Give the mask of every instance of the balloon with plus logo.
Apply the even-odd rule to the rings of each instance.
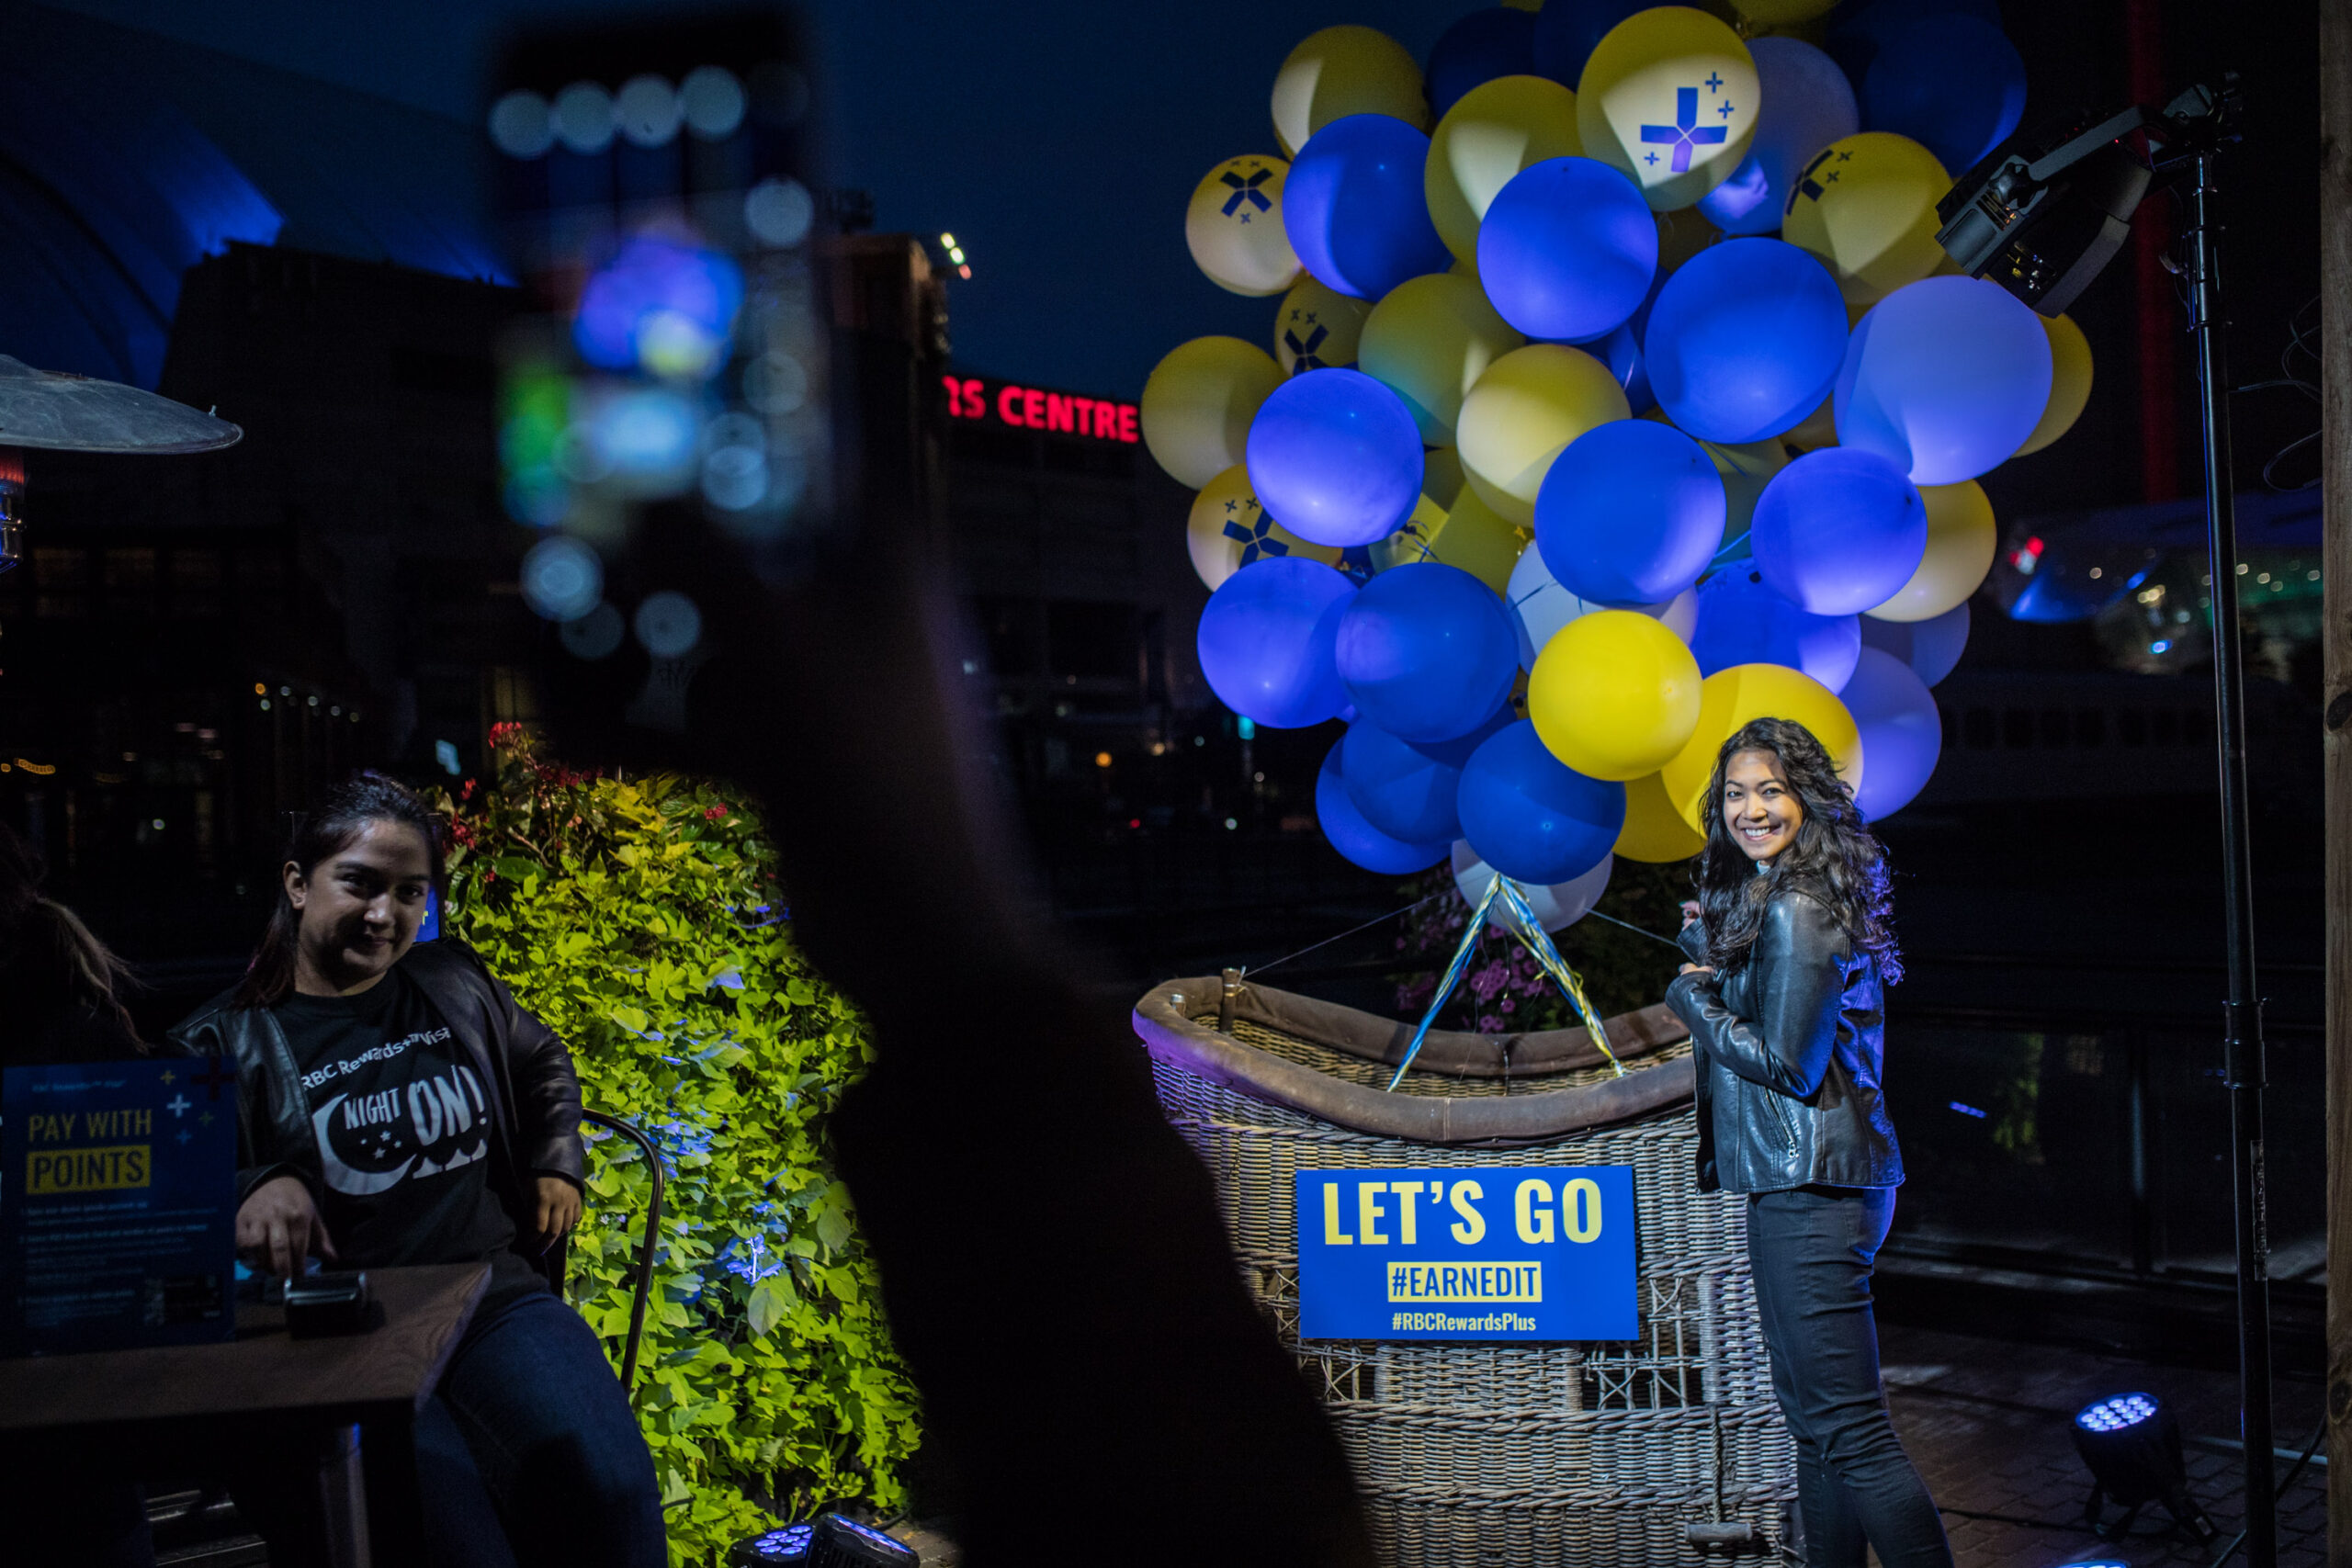
[[[1244,466],[1237,465],[1214,478],[1195,497],[1187,519],[1187,547],[1195,572],[1213,592],[1238,570],[1262,558],[1294,556],[1337,567],[1341,556],[1340,549],[1310,544],[1282,528],[1259,503]]]
[[[1759,571],[1749,570],[1720,572],[1698,589],[1698,620],[1689,646],[1702,675],[1741,664],[1771,663],[1800,670],[1833,693],[1842,690],[1852,673],[1863,643],[1859,615],[1815,615],[1803,609],[1766,586]]]
[[[1927,514],[1917,489],[1891,462],[1870,452],[1842,446],[1825,448],[1795,458],[1768,483],[1755,509],[1750,533],[1753,560],[1765,586],[1815,615],[1853,615],[1882,604],[1902,588],[1924,559],[1928,535]]]
[[[1572,442],[1551,466],[1539,491],[1535,513],[1535,541],[1556,581],[1579,597],[1619,607],[1667,602],[1695,583],[1722,542],[1724,520],[1724,489],[1709,457],[1690,438],[1663,423],[1630,418],[1598,426]]]
[[[1891,132],[1865,131],[1836,141],[1819,151],[1793,175],[1781,220],[1782,238],[1818,257],[1834,276],[1849,305],[1866,306],[1932,273],[1945,257],[1936,237],[1939,225],[1936,207],[1952,185],[1942,165],[1921,144]]]
[[[1874,306],[1852,332],[1835,389],[1835,416],[1840,446],[1879,455],[1905,471],[1916,485],[1949,485],[1977,478],[2011,457],[2033,432],[2050,399],[2053,372],[2051,341],[2035,312],[1997,283],[1962,276],[1937,276],[1907,286]]]
[[[1555,341],[1584,341],[1604,336],[1629,319],[1645,300],[1658,267],[1658,229],[1639,190],[1616,170],[1588,157],[1558,157],[1532,164],[1513,177],[1493,199],[1477,231],[1477,277],[1501,316],[1527,336]]]
[[[1249,297],[1283,293],[1297,279],[1301,267],[1285,232],[1280,202],[1287,163],[1263,154],[1228,159],[1216,167],[1198,184],[1187,208],[1184,231],[1192,255],[1205,276],[1227,291]]]
[[[1375,300],[1409,277],[1445,270],[1453,259],[1432,225],[1424,193],[1424,175],[1430,141],[1417,127],[1385,114],[1356,114],[1330,122],[1298,151],[1285,184],[1283,210],[1287,235],[1306,271],[1340,293]]]
[[[1464,765],[1457,800],[1464,839],[1482,860],[1514,881],[1555,886],[1584,875],[1606,860],[1624,824],[1625,795],[1623,784],[1586,777],[1560,762],[1545,747],[1532,723],[1522,720],[1508,726],[1483,743]]]
[[[1373,577],[1350,605],[1339,626],[1335,648],[1336,668],[1348,696],[1364,717],[1404,740],[1425,743],[1448,740],[1468,733],[1487,720],[1509,697],[1518,671],[1514,637],[1507,615],[1492,591],[1465,571],[1432,561],[1396,568]]]
[[[1275,357],[1284,377],[1317,369],[1353,367],[1357,361],[1361,333],[1370,312],[1370,302],[1337,292],[1312,276],[1302,275],[1282,299],[1277,314],[1273,338]]]
[[[1703,11],[1671,5],[1637,12],[1611,28],[1594,48],[1577,85],[1578,124],[1586,156],[1602,160],[1633,177],[1650,207],[1660,211],[1690,207],[1731,174],[1745,158],[1761,107],[1758,74],[1750,51],[1728,25]]]
[[[1427,869],[1445,858],[1451,849],[1449,841],[1416,842],[1395,838],[1374,827],[1352,802],[1345,782],[1343,761],[1345,737],[1327,752],[1316,785],[1316,822],[1334,849],[1352,863],[1380,874],[1403,875]]]
[[[1265,400],[1250,428],[1245,460],[1259,500],[1276,520],[1310,542],[1345,548],[1385,539],[1419,504],[1424,466],[1420,439],[1411,413],[1394,391],[1359,370],[1340,368],[1313,371],[1283,382]]]
[[[1231,710],[1268,728],[1306,728],[1336,716],[1348,702],[1334,660],[1339,624],[1358,590],[1344,575],[1326,565],[1296,557],[1264,557],[1238,570],[1211,597],[1198,622],[1197,649],[1203,674],[1215,694]]]
[[[1724,232],[1736,237],[1778,232],[1795,175],[1826,146],[1861,129],[1853,86],[1832,59],[1810,44],[1789,37],[1752,38],[1747,44],[1758,72],[1762,106],[1754,140],[1739,166],[1698,202],[1696,210]]]

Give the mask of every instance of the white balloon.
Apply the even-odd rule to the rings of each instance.
[[[1540,550],[1531,546],[1521,553],[1508,583],[1505,597],[1517,637],[1521,667],[1531,673],[1540,651],[1561,628],[1588,612],[1611,607],[1580,598],[1560,584],[1544,562]],[[1698,595],[1694,587],[1660,604],[1631,607],[1657,618],[1687,643],[1696,626]]]
[[[1571,881],[1545,886],[1519,884],[1521,892],[1544,930],[1555,931],[1571,925],[1589,911],[1605,891],[1615,857],[1606,855],[1592,870]],[[1495,874],[1493,869],[1464,840],[1454,841],[1451,863],[1459,891],[1475,910]],[[1519,929],[1519,919],[1499,896],[1490,914],[1497,924],[1514,931]]]

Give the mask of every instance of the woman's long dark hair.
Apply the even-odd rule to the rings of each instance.
[[[1868,829],[1851,795],[1818,739],[1802,724],[1770,717],[1749,721],[1722,745],[1702,809],[1706,840],[1695,878],[1711,960],[1719,969],[1734,970],[1748,960],[1769,900],[1782,886],[1797,885],[1825,902],[1856,948],[1874,958],[1883,983],[1892,985],[1901,979],[1904,968],[1891,922],[1891,879],[1883,847]],[[1792,844],[1763,875],[1734,839],[1722,807],[1725,775],[1733,757],[1744,751],[1768,752],[1777,758],[1804,816]]]
[[[68,908],[42,897],[40,889],[47,870],[42,857],[14,830],[0,823],[0,969],[6,969],[13,985],[29,987],[36,997],[60,997],[89,1008],[122,1028],[135,1043],[139,1037],[119,995],[137,985],[127,966]],[[34,998],[19,996],[17,1005],[27,1005]]]
[[[366,770],[330,789],[315,810],[297,821],[281,861],[278,898],[254,957],[228,1006],[234,1009],[273,1008],[293,992],[300,919],[283,888],[282,865],[291,862],[307,879],[320,863],[353,844],[370,822],[393,822],[417,828],[428,849],[431,888],[440,890],[444,875],[443,825],[439,815],[406,786],[380,773]]]

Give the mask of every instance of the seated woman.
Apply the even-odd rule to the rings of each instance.
[[[476,1261],[491,1265],[490,1287],[415,1428],[424,1528],[436,1563],[663,1566],[667,1555],[653,1465],[596,1336],[550,1289],[534,1262],[581,1214],[580,1092],[568,1049],[454,938],[415,945],[429,894],[441,881],[440,820],[412,793],[386,777],[365,773],[338,787],[298,828],[282,870],[282,896],[243,981],[171,1032],[179,1049],[232,1056],[240,1077],[238,1248],[254,1269],[296,1276],[315,1255],[345,1269]],[[245,1467],[236,1495],[282,1564],[311,1562],[323,1550],[294,1467]]]

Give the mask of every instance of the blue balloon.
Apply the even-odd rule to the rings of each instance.
[[[1546,886],[1568,881],[1593,869],[1611,853],[1624,824],[1625,793],[1623,784],[1595,780],[1566,768],[1542,743],[1531,721],[1520,720],[1498,731],[1474,753],[1464,769],[1457,804],[1464,839],[1482,860],[1518,882]]]
[[[1774,663],[1799,670],[1834,693],[1840,691],[1851,676],[1863,644],[1860,616],[1820,616],[1805,612],[1765,585],[1758,570],[1738,570],[1722,572],[1699,587],[1696,619],[1689,645],[1703,676],[1746,663]]]
[[[1345,610],[1358,593],[1353,584],[1328,565],[1301,557],[1263,557],[1235,572],[1211,597],[1198,622],[1197,649],[1203,674],[1218,698],[1234,712],[1269,728],[1305,728],[1336,716],[1347,700],[1335,666],[1335,638]]]
[[[1315,795],[1317,821],[1328,840],[1342,856],[1361,867],[1383,874],[1400,875],[1424,870],[1452,852],[1448,840],[1421,843],[1407,841],[1384,833],[1370,824],[1352,802],[1344,780],[1342,761],[1343,737],[1327,754],[1317,778]]]
[[[1910,28],[1929,17],[1951,15],[1971,16],[1997,28],[2003,25],[1997,0],[1875,0],[1872,4],[1839,6],[1830,16],[1825,43],[1826,51],[1854,85],[1863,83],[1880,51]],[[1951,168],[1948,172],[1956,175],[1963,171]]]
[[[1645,364],[1657,402],[1680,428],[1703,440],[1745,445],[1777,435],[1804,421],[1833,389],[1848,346],[1847,314],[1838,284],[1817,259],[1777,239],[1747,238],[1728,241],[1701,251],[1665,281],[1650,311],[1643,345]]]
[[[1534,538],[1544,564],[1561,585],[1581,599],[1621,607],[1652,605],[1670,599],[1697,581],[1722,541],[1725,517],[1724,488],[1711,459],[1690,437],[1660,422],[1630,418],[1599,425],[1576,439],[1554,460],[1540,487],[1535,507]]]
[[[1430,140],[1415,127],[1388,115],[1368,113],[1343,117],[1328,124],[1299,149],[1285,180],[1282,202],[1283,222],[1296,254],[1309,275],[1340,293],[1375,300],[1409,277],[1447,270],[1453,260],[1429,217],[1423,180]]]
[[[2050,396],[2053,364],[2045,330],[2033,310],[1995,282],[1961,276],[1932,276],[1902,288],[1874,305],[1853,331],[1835,385],[1834,417],[1839,445],[1884,457],[1919,485],[1945,485],[1976,478],[2008,458],[2032,432]]]
[[[1368,545],[1388,537],[1418,506],[1424,477],[1424,451],[1413,415],[1393,389],[1353,368],[1324,367],[1282,382],[1258,410],[1245,441],[1245,462],[1257,499],[1272,518],[1310,543],[1340,548]]]
[[[1926,146],[1953,177],[1961,176],[2018,127],[2026,101],[2026,69],[2020,54],[1996,25],[1968,15],[1946,14],[1919,21],[1883,43],[1860,82],[1863,116],[1867,129],[1900,133]]]
[[[1462,766],[1487,738],[1514,719],[1508,704],[1470,734],[1449,741],[1419,744],[1405,741],[1362,719],[1347,731],[1342,768],[1350,797],[1369,823],[1384,833],[1414,843],[1458,838],[1456,795]]]
[[[1766,585],[1801,608],[1819,615],[1851,615],[1882,604],[1906,583],[1924,559],[1928,528],[1924,505],[1916,487],[1883,457],[1851,448],[1832,446],[1799,456],[1771,479],[1758,502],[1749,530],[1754,563]]]
[[[1815,47],[1793,38],[1764,37],[1747,40],[1758,76],[1761,107],[1748,154],[1726,179],[1697,202],[1699,212],[1722,231],[1735,237],[1774,233],[1780,229],[1796,174],[1825,147],[1860,130],[1860,118],[1853,88],[1835,62]]]
[[[1453,739],[1476,729],[1506,701],[1518,673],[1516,635],[1499,598],[1479,580],[1456,567],[1423,560],[1392,568],[1372,578],[1351,603],[1337,630],[1336,666],[1347,695],[1370,722],[1407,741],[1428,743]]]
[[[1657,268],[1658,241],[1656,220],[1639,189],[1624,175],[1591,158],[1563,157],[1541,161],[1521,171],[1496,195],[1478,228],[1476,249],[1477,275],[1489,300],[1508,323],[1532,339],[1581,342],[1603,336],[1626,321],[1643,304]]]
[[[1867,616],[1861,618],[1861,639],[1864,647],[1881,649],[1905,662],[1928,686],[1934,687],[1953,670],[1964,650],[1970,627],[1970,607],[1965,601],[1951,610],[1925,621],[1911,623],[1888,622]]]
[[[1941,725],[1938,707],[1926,683],[1906,663],[1878,649],[1865,649],[1840,698],[1859,728],[1866,764],[1856,801],[1866,820],[1882,819],[1906,806],[1928,782],[1940,756]]]
[[[1549,0],[1536,14],[1533,41],[1535,73],[1551,78],[1573,89],[1577,87],[1586,62],[1601,38],[1621,22],[1651,6],[1652,0]]]
[[[1507,75],[1536,73],[1534,42],[1536,14],[1502,6],[1468,13],[1447,28],[1431,47],[1425,72],[1425,85],[1433,121],[1442,117],[1464,94],[1487,82]]]
[[[1607,366],[1627,396],[1630,412],[1637,416],[1657,406],[1640,349],[1640,330],[1645,320],[1645,312],[1637,310],[1636,315],[1588,350]]]

